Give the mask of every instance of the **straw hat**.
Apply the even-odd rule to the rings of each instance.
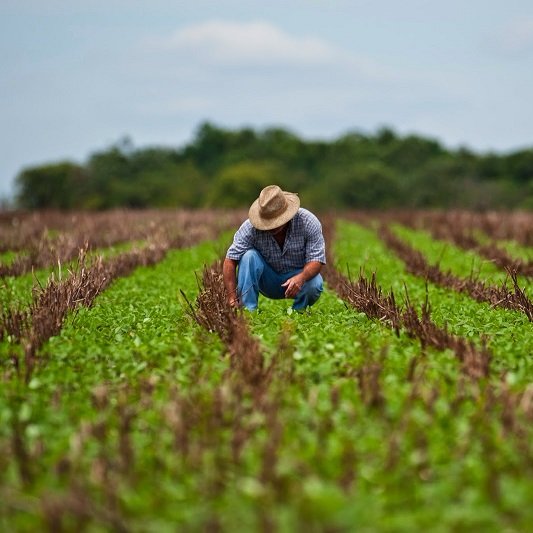
[[[276,185],[269,185],[262,190],[258,199],[254,201],[249,210],[249,220],[256,229],[263,230],[270,230],[281,226],[293,218],[300,206],[300,200],[297,194],[283,191]]]

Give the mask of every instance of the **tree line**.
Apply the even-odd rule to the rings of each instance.
[[[205,122],[199,127],[193,140],[187,145],[177,148],[135,148],[127,138],[89,156],[84,164],[65,161],[22,169],[15,179],[17,206],[21,208],[102,209],[121,207],[139,208],[152,207],[240,207],[250,205],[262,187],[275,183],[290,191],[299,192],[303,205],[315,209],[378,208],[408,207],[419,208],[467,208],[471,209],[516,208],[533,209],[533,148],[516,151],[507,154],[477,153],[465,148],[449,149],[436,140],[416,135],[401,136],[388,127],[371,134],[350,132],[331,141],[305,140],[283,128],[229,130]]]

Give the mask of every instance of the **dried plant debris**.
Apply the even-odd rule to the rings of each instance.
[[[272,372],[272,365],[267,366],[259,341],[250,333],[247,322],[241,311],[231,307],[228,303],[222,276],[222,261],[217,261],[213,266],[204,268],[202,281],[199,285],[200,293],[194,306],[187,301],[190,314],[198,323],[209,331],[216,332],[227,346],[231,357],[232,367],[244,377],[247,383],[255,387],[259,387],[268,383]]]
[[[465,250],[471,250],[490,261],[497,267],[503,270],[515,271],[519,275],[533,277],[533,261],[513,257],[497,242],[503,240],[513,240],[524,246],[533,246],[533,214],[525,212],[497,212],[479,213],[463,211],[453,211],[394,210],[386,212],[359,212],[349,213],[347,218],[364,225],[380,224],[387,225],[393,222],[415,229],[428,231],[433,238],[448,241]],[[480,238],[481,234],[486,236],[485,241]]]
[[[134,211],[119,210],[100,213],[79,212],[75,213],[38,212],[24,216],[16,215],[0,224],[0,251],[20,251],[12,260],[0,263],[0,276],[19,276],[32,270],[66,263],[75,259],[82,248],[89,251],[129,242],[144,241],[167,241],[169,248],[179,248],[192,245],[200,241],[213,238],[222,230],[237,226],[243,216],[238,212],[229,212],[212,210],[198,211]]]
[[[514,285],[512,290],[504,283],[500,286],[491,285],[483,282],[471,276],[467,278],[457,276],[449,271],[443,272],[438,265],[430,265],[423,254],[412,247],[393,233],[387,226],[380,226],[379,235],[386,244],[404,263],[408,272],[441,286],[449,288],[457,292],[466,294],[477,301],[486,302],[493,306],[523,312],[532,321],[532,314],[533,304],[519,287],[517,281],[516,272],[509,272]]]
[[[44,287],[34,286],[33,301],[27,310],[16,307],[2,309],[0,328],[0,340],[10,336],[11,341],[23,347],[24,355],[26,380],[30,379],[37,360],[37,351],[47,339],[58,334],[68,313],[74,311],[81,306],[90,307],[97,295],[107,288],[111,282],[119,277],[129,275],[136,267],[152,265],[162,260],[170,247],[190,245],[211,236],[218,234],[225,224],[216,217],[207,217],[200,224],[195,214],[185,227],[191,226],[188,235],[171,243],[163,232],[153,237],[141,248],[136,248],[105,259],[100,256],[87,258],[88,246],[79,249],[77,264],[61,279],[53,274]]]
[[[345,277],[332,266],[333,260],[330,246],[328,246],[328,265],[324,273],[329,286],[338,293],[340,297],[359,311],[372,318],[387,322],[399,334],[401,328],[405,329],[409,335],[419,339],[423,347],[430,346],[440,350],[451,349],[462,364],[463,371],[474,380],[489,376],[491,354],[484,342],[479,349],[472,341],[449,333],[446,327],[442,328],[432,321],[430,305],[427,297],[420,315],[407,296],[405,308],[401,308],[397,303],[392,291],[385,296],[383,289],[377,285],[375,272],[368,280],[361,271],[357,280],[353,281]],[[326,222],[327,243],[331,242],[333,235],[333,226]]]
[[[253,317],[227,306],[219,261],[205,268],[195,281],[193,271],[216,254],[206,246],[169,255],[161,270],[133,272],[132,279],[110,287],[111,280],[127,274],[138,264],[152,264],[172,245],[168,238],[147,238],[149,246],[100,260],[84,254],[69,272],[36,289],[31,309],[2,309],[3,344],[2,391],[0,398],[0,518],[5,530],[95,531],[180,530],[186,531],[281,530],[339,531],[395,529],[424,530],[436,522],[444,530],[527,531],[531,521],[531,494],[533,474],[533,389],[529,359],[496,354],[505,364],[491,365],[492,356],[482,338],[475,344],[434,324],[428,294],[421,307],[409,299],[410,286],[401,302],[378,284],[383,273],[344,275],[332,267],[332,226],[325,220],[328,249],[327,284],[343,298],[346,308],[327,290],[311,313],[286,315],[277,309],[278,302],[264,302],[263,312]],[[90,313],[84,313],[45,350],[25,351],[61,326],[61,315],[90,304],[104,288],[114,292]],[[127,301],[132,287],[150,293],[145,314]],[[281,330],[279,345],[265,349],[252,332]],[[186,319],[174,292],[179,288],[191,295],[197,283],[198,298],[184,303],[194,321]],[[102,323],[107,317],[123,317],[119,335]],[[124,342],[123,332],[145,334],[142,343]],[[424,282],[410,277],[413,294],[423,295]],[[106,355],[99,357],[97,336],[105,337]],[[170,286],[165,278],[185,264]],[[173,311],[153,309],[163,300]],[[482,315],[495,314],[469,301]],[[25,363],[34,365],[28,382]],[[451,291],[445,291],[446,299],[460,299]]]

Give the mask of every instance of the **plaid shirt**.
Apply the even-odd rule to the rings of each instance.
[[[271,234],[267,231],[257,230],[248,219],[243,223],[236,233],[232,244],[227,252],[226,258],[239,261],[246,251],[253,248],[257,250],[274,270],[281,274],[294,270],[301,269],[310,261],[315,261],[325,264],[326,262],[324,241],[321,224],[316,216],[304,208],[300,208],[289,224],[284,244],[282,250]]]

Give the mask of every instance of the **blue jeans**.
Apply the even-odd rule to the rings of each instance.
[[[281,285],[290,278],[301,272],[300,268],[280,275],[272,269],[257,250],[251,248],[242,257],[238,264],[237,288],[241,303],[249,310],[257,310],[259,293],[269,298],[276,299],[285,299],[285,288]],[[323,281],[321,275],[317,274],[316,276],[304,283],[294,300],[293,309],[302,310],[314,304],[318,299],[323,289]]]

